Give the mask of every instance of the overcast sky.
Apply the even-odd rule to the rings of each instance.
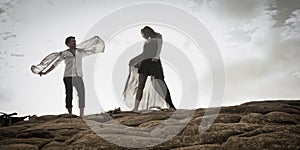
[[[217,43],[225,65],[226,75],[225,93],[222,105],[224,106],[241,104],[249,101],[271,99],[300,99],[300,33],[300,0],[168,0],[153,1],[147,0],[70,0],[63,1],[57,0],[1,0],[0,5],[0,99],[0,111],[7,112],[15,111],[22,115],[33,114],[41,115],[66,113],[64,98],[63,72],[64,68],[63,63],[47,76],[41,77],[33,74],[30,70],[30,65],[39,63],[48,53],[65,50],[64,39],[70,35],[76,36],[78,43],[83,40],[91,28],[107,15],[123,7],[145,2],[159,2],[178,7],[197,17],[200,22],[207,28]],[[207,107],[210,102],[211,86],[211,75],[208,68],[208,64],[205,64],[205,56],[189,54],[195,47],[180,33],[164,26],[154,25],[155,29],[162,33],[165,41],[165,54],[163,48],[162,59],[166,58],[164,62],[166,81],[170,89],[175,105],[180,108],[179,104],[182,95],[181,80],[175,65],[169,63],[166,55],[169,48],[174,45],[191,60],[193,66],[196,70],[198,81],[191,82],[190,93],[199,92],[200,98],[197,107]],[[96,70],[111,70],[117,61],[104,61],[111,57],[123,54],[113,50],[117,49],[125,49],[129,47],[138,49],[139,45],[131,45],[138,41],[143,42],[138,32],[142,25],[128,28],[114,37],[106,48],[105,53],[93,57],[103,62]],[[117,95],[121,95],[128,73],[127,64],[124,64],[122,75],[118,79],[123,82],[117,90]],[[122,104],[105,99],[102,103],[105,111],[121,106]],[[87,98],[87,113],[95,113],[104,111],[91,104]],[[192,90],[193,84],[199,82],[199,91]],[[113,96],[112,92],[104,94],[106,98]],[[105,43],[110,37],[103,37]],[[183,41],[183,44],[179,45],[177,41]],[[174,16],[169,17],[175,17],[180,23],[180,19]],[[85,89],[95,88],[90,86]],[[137,55],[141,49],[136,51]]]

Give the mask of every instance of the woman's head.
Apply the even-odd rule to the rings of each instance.
[[[142,30],[141,28],[141,32],[142,36],[146,39],[149,39],[149,37],[152,38],[161,38],[161,34],[158,33],[154,31],[151,27],[147,26],[145,26]]]

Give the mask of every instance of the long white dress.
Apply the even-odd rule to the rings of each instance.
[[[143,92],[143,96],[139,105],[138,110],[143,110],[160,109],[164,109],[169,108],[169,107],[165,100],[155,89],[156,89],[160,88],[157,82],[154,77],[155,76],[148,76]],[[138,70],[138,63],[143,59],[142,54],[139,55],[131,59],[129,63],[129,73],[125,86],[124,93],[123,91],[124,100],[128,108],[132,109],[134,106],[134,104],[136,96],[138,84],[139,75]]]

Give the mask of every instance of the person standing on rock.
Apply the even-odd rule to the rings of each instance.
[[[53,64],[47,71],[38,73],[40,76],[45,75],[52,71],[55,68],[63,61],[65,62],[65,68],[63,81],[65,86],[66,101],[66,105],[65,105],[67,109],[69,114],[72,114],[72,108],[73,90],[73,86],[75,87],[78,94],[79,100],[80,117],[84,115],[85,99],[85,92],[84,83],[82,79],[83,74],[82,71],[82,59],[84,56],[92,54],[97,53],[96,48],[97,50],[96,44],[100,44],[101,50],[99,50],[103,52],[104,48],[104,43],[97,35],[93,38],[97,40],[93,40],[90,45],[83,42],[83,45],[87,45],[92,48],[94,49],[90,50],[78,48],[76,46],[76,41],[75,37],[71,36],[70,36],[65,39],[65,43],[68,47],[68,49],[64,51],[60,52],[60,54],[58,58]]]
[[[162,36],[161,34],[154,31],[151,27],[147,26],[140,30],[142,35],[146,40],[144,44],[142,55],[142,59],[138,65],[138,73],[139,75],[138,84],[135,102],[133,110],[134,111],[138,110],[139,105],[141,100],[143,96],[143,92],[148,75],[149,76],[154,76],[155,80],[151,82],[157,84],[156,90],[159,95],[164,98],[166,102],[169,106],[169,110],[172,111],[176,110],[176,109],[172,102],[169,90],[164,79],[163,69],[162,66],[160,59],[160,54],[162,46]]]

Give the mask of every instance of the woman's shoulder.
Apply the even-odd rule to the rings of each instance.
[[[161,44],[162,43],[162,39],[158,38],[152,38],[144,42],[144,45],[150,45],[157,44]]]

